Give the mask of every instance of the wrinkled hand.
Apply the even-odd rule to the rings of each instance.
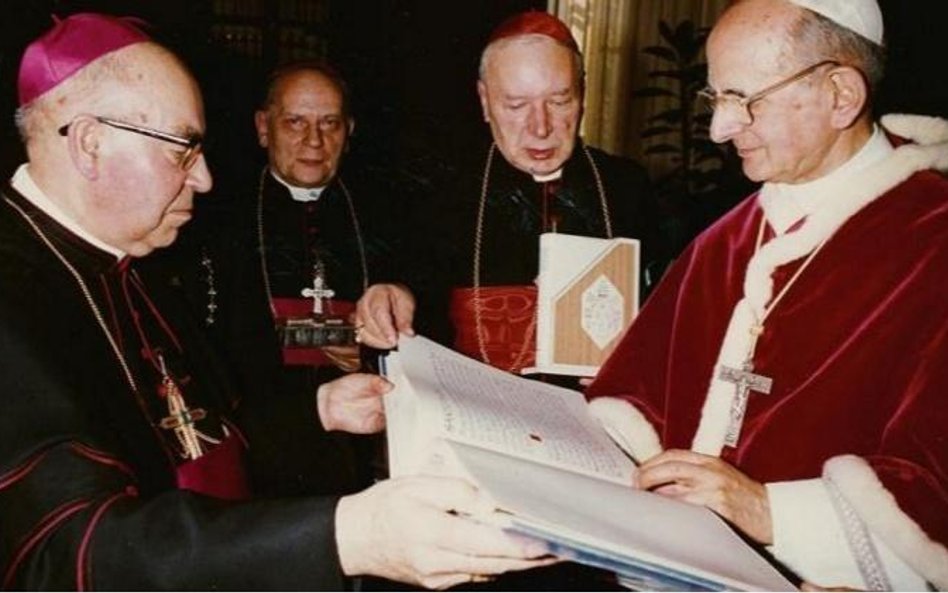
[[[385,426],[384,410],[381,396],[392,389],[393,385],[380,376],[367,374],[350,374],[320,386],[317,391],[317,410],[320,422],[327,431],[338,430],[356,434],[369,434],[381,431]]]
[[[636,481],[638,487],[690,503],[707,507],[719,514],[759,543],[772,544],[772,524],[768,497],[764,485],[751,479],[731,465],[715,457],[684,450],[669,450],[651,458],[640,466]]]
[[[321,349],[324,355],[338,368],[345,372],[349,373],[358,371],[361,367],[360,347],[357,344],[352,346],[328,346]]]
[[[476,522],[462,515],[487,512],[494,508],[486,497],[466,481],[428,476],[385,480],[360,493],[342,498],[336,510],[336,536],[340,563],[346,575],[373,575],[433,589],[442,589],[466,582],[482,582],[492,575],[550,564],[556,560],[546,556],[547,550],[543,543],[505,534],[500,528]]]
[[[412,325],[415,309],[415,298],[405,286],[394,284],[376,284],[369,287],[356,304],[354,322],[359,329],[356,337],[360,343],[379,349],[391,349],[397,345],[398,334],[415,335]]]

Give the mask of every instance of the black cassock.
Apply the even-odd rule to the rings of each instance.
[[[0,417],[0,559],[3,588],[62,589],[337,589],[343,585],[335,553],[333,522],[336,498],[331,496],[275,500],[247,500],[243,470],[254,470],[239,457],[246,441],[252,451],[261,427],[257,402],[242,400],[231,390],[225,373],[179,306],[185,302],[173,284],[156,283],[79,238],[43,214],[15,191],[6,187],[0,207],[0,398],[4,410]],[[199,481],[188,490],[179,487],[194,464],[183,458],[177,433],[160,425],[169,415],[158,359],[184,395],[201,434],[226,446],[202,440],[211,471],[203,490]],[[75,277],[39,235],[37,227],[82,279],[103,319],[101,325]],[[130,382],[102,326],[108,329],[129,370]],[[214,485],[233,480],[231,491],[213,492]]]
[[[354,175],[347,195],[335,178],[315,201],[293,201],[288,189],[266,171],[261,174],[262,192],[255,182],[237,197],[200,216],[174,247],[144,263],[154,278],[163,277],[167,284],[180,287],[196,316],[231,371],[242,399],[261,411],[254,421],[262,429],[249,454],[254,461],[252,478],[257,492],[282,496],[352,492],[368,485],[377,471],[377,438],[325,432],[314,417],[316,391],[320,385],[343,374],[324,359],[320,364],[285,364],[268,295],[283,301],[295,299],[304,310],[313,304],[301,296],[302,289],[313,286],[314,268],[318,261],[326,285],[336,293],[324,309],[344,317],[368,284],[396,278],[394,241],[387,225],[394,224],[381,188],[367,175]],[[374,353],[364,352],[364,360],[370,362]],[[295,422],[301,417],[314,419],[308,423]],[[206,204],[222,198],[209,197]]]
[[[458,318],[464,316],[455,289],[473,287],[476,281],[481,287],[533,287],[538,271],[539,234],[549,230],[567,234],[602,237],[625,237],[641,240],[642,294],[658,280],[671,256],[661,231],[662,219],[645,169],[633,160],[616,157],[577,142],[574,152],[564,165],[560,180],[538,183],[530,175],[512,167],[495,147],[486,181],[482,222],[478,224],[489,149],[473,150],[426,211],[415,247],[416,258],[430,266],[412,283],[418,288],[421,322],[436,338],[478,358],[477,352],[470,352],[461,344],[470,342],[462,334],[472,334],[474,330],[459,328]],[[518,301],[515,295],[501,293],[497,298],[504,303],[487,303],[483,309],[503,308]],[[480,271],[475,280],[474,261],[478,244]],[[523,339],[501,329],[497,334],[506,334],[519,341]],[[474,321],[466,317],[460,324],[470,326]],[[510,325],[511,315],[498,322]],[[525,319],[532,317],[532,312],[525,312]]]

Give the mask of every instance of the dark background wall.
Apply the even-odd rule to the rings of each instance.
[[[66,15],[88,9],[142,17],[154,26],[153,34],[181,54],[194,71],[204,91],[208,123],[209,159],[218,179],[225,187],[231,174],[255,168],[238,165],[257,162],[261,157],[253,132],[252,113],[260,97],[266,72],[289,52],[276,49],[285,30],[298,30],[317,41],[296,55],[323,54],[339,68],[350,85],[357,122],[353,148],[364,159],[384,165],[396,159],[424,159],[426,154],[441,154],[483,129],[474,88],[478,54],[491,28],[509,14],[529,8],[545,8],[544,0],[481,0],[461,2],[434,0],[325,0],[281,2],[243,2],[263,7],[249,16],[221,15],[212,0],[95,0],[77,1],[53,0],[5,1],[0,51],[0,175],[6,176],[24,157],[11,121],[16,106],[15,81],[19,58],[26,44],[51,25],[50,14]],[[262,50],[240,48],[241,42],[227,43],[220,31],[221,27],[239,28],[243,24],[263,32]],[[297,28],[283,8],[290,4],[315,7]],[[239,8],[241,0],[229,0]]]
[[[252,115],[266,71],[287,53],[281,47],[281,34],[299,34],[296,42],[304,52],[323,54],[336,64],[350,82],[358,122],[351,159],[403,171],[432,171],[444,166],[444,156],[463,149],[474,138],[485,133],[474,89],[478,54],[490,29],[507,15],[528,8],[545,8],[545,0],[169,0],[6,0],[0,28],[0,175],[5,177],[24,158],[12,124],[16,70],[23,46],[50,25],[50,14],[66,15],[87,9],[140,16],[152,23],[157,37],[178,51],[193,68],[205,92],[210,143],[208,155],[222,193],[242,182],[242,173],[255,172],[261,156],[253,134]],[[943,64],[948,44],[943,20],[933,17],[944,0],[882,0],[890,49],[890,71],[879,97],[882,112],[901,111],[948,116],[948,75]],[[228,39],[234,27],[253,27],[260,35],[252,40]]]

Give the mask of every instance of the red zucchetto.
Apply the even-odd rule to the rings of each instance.
[[[556,17],[548,13],[539,11],[527,11],[515,15],[507,19],[494,29],[489,38],[488,44],[501,39],[522,35],[537,34],[549,37],[580,54],[580,50],[567,26]]]
[[[60,84],[85,66],[104,55],[135,43],[149,41],[150,37],[139,28],[140,20],[94,13],[78,13],[64,19],[54,18],[54,27],[27,46],[21,61],[18,79],[18,98],[21,106],[31,102],[39,96]]]

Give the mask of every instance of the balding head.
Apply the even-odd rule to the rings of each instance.
[[[711,138],[717,142],[732,142],[742,160],[745,174],[752,180],[788,183],[801,183],[824,176],[849,159],[867,140],[871,131],[871,116],[869,112],[869,86],[861,65],[840,40],[860,36],[823,17],[786,0],[741,0],[732,5],[715,24],[707,44],[709,85],[718,100],[711,126]]]
[[[190,219],[193,194],[209,190],[212,182],[202,155],[185,165],[186,144],[204,133],[205,126],[202,101],[197,84],[180,60],[166,49],[150,41],[130,45],[92,61],[68,79],[28,104],[20,120],[26,134],[30,174],[45,193],[86,231],[107,244],[138,257],[174,241],[178,228]]]
[[[753,57],[758,48],[778,48],[780,61],[790,67],[802,67],[824,60],[831,60],[857,69],[865,78],[870,88],[870,94],[875,91],[884,74],[885,51],[882,46],[871,41],[862,35],[824,16],[788,0],[739,0],[730,6],[715,25],[709,38],[708,45],[724,43],[744,44],[748,57]]]
[[[309,188],[324,187],[332,181],[337,174],[354,122],[348,111],[346,86],[342,79],[328,66],[309,63],[300,63],[285,66],[275,72],[271,79],[265,103],[254,115],[259,144],[267,150],[270,170],[281,179],[292,186]]]

